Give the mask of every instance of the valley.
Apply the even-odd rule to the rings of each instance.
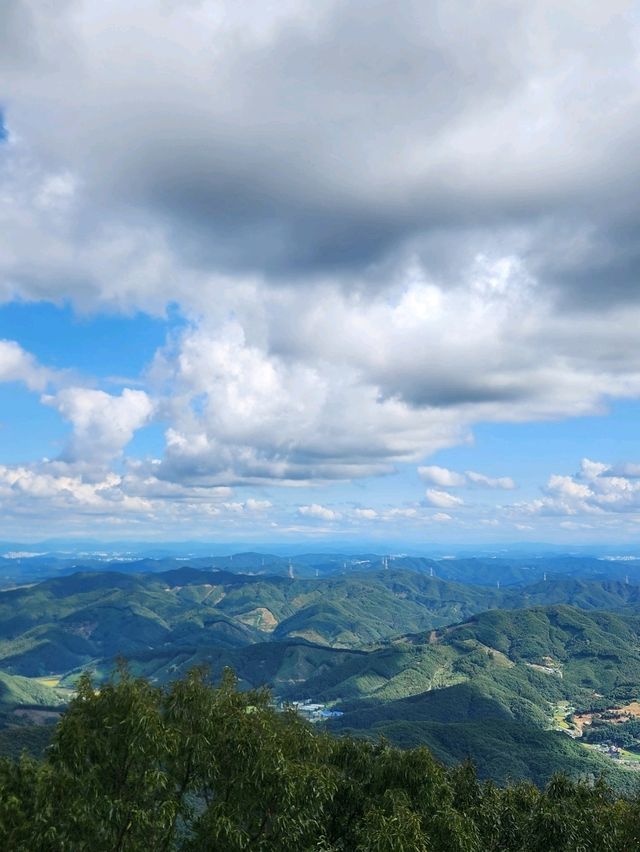
[[[42,746],[43,733],[73,693],[75,681],[86,670],[99,682],[108,678],[118,657],[126,659],[131,673],[165,685],[197,666],[205,666],[215,682],[231,667],[245,690],[266,685],[281,706],[304,702],[318,707],[313,721],[331,730],[374,739],[381,737],[403,747],[426,745],[447,765],[472,757],[481,776],[501,782],[521,776],[542,784],[558,769],[580,777],[608,775],[623,789],[635,782],[627,767],[635,758],[615,757],[609,746],[633,748],[628,718],[616,726],[628,737],[622,745],[609,740],[590,741],[612,707],[633,707],[640,698],[640,591],[626,581],[549,575],[529,585],[493,586],[449,580],[395,564],[387,569],[295,577],[183,566],[166,571],[83,571],[0,592],[0,718],[4,729],[14,729],[14,742],[34,736],[35,748]],[[593,721],[588,737],[580,734],[588,713]],[[460,565],[447,570],[460,574]]]

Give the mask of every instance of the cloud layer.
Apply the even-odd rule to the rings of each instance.
[[[638,15],[627,2],[508,3],[392,2],[200,2],[64,0],[54,6],[11,0],[2,13],[0,56],[5,134],[0,139],[0,301],[70,303],[77,312],[176,313],[181,317],[142,374],[114,389],[42,365],[15,339],[0,341],[0,382],[21,382],[70,425],[67,442],[53,461],[5,468],[4,506],[26,511],[26,494],[108,509],[111,503],[161,514],[171,502],[179,517],[187,504],[210,517],[274,511],[260,489],[275,485],[308,488],[392,475],[400,465],[417,465],[426,488],[408,505],[339,505],[309,494],[288,513],[299,522],[454,522],[477,503],[475,493],[512,491],[512,476],[452,470],[427,463],[432,453],[472,440],[474,424],[558,419],[605,412],[611,400],[640,397],[638,206],[640,165]],[[555,512],[598,514],[635,506],[630,475],[599,472],[591,481],[583,477],[552,476],[539,499],[508,511],[544,518]],[[162,433],[161,451],[132,453],[132,442],[151,425]],[[221,496],[217,489],[258,489],[252,496]]]
[[[533,514],[552,516],[580,516],[591,520],[603,515],[629,514],[635,516],[640,512],[640,480],[638,476],[637,465],[623,466],[620,472],[613,466],[583,458],[579,473],[572,476],[554,474],[550,476],[544,490],[545,495],[521,507]]]

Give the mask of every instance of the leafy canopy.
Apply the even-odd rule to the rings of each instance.
[[[0,761],[0,848],[24,852],[132,852],[136,850],[244,852],[510,852],[622,852],[638,847],[640,835],[640,802],[616,800],[603,784],[574,783],[559,775],[542,792],[529,783],[502,788],[478,781],[474,768],[468,763],[447,771],[423,747],[402,751],[383,741],[375,743],[316,732],[292,712],[276,712],[266,691],[241,692],[230,669],[214,687],[197,668],[164,690],[133,676],[122,664],[98,690],[87,674],[81,678],[77,694],[57,726],[54,741],[42,762],[27,758]]]

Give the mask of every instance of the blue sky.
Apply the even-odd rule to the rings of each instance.
[[[54,11],[17,0],[4,15],[0,56],[7,83],[0,124],[0,538],[29,541],[51,536],[115,539],[250,541],[492,542],[633,543],[640,528],[640,296],[638,239],[638,21],[632,11],[579,3],[560,13],[550,1],[508,11],[499,2],[462,14],[448,3],[348,5],[297,0],[276,10],[258,4],[167,5],[148,0],[138,9],[88,0]]]

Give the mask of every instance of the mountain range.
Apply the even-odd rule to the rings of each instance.
[[[563,732],[561,707],[589,710],[595,703],[616,706],[640,697],[640,588],[626,581],[551,574],[528,585],[494,586],[448,581],[427,571],[398,567],[395,560],[387,570],[362,570],[303,578],[184,566],[161,572],[79,572],[0,592],[0,721],[28,740],[37,717],[19,711],[54,708],[66,701],[80,672],[88,668],[99,679],[107,676],[118,656],[126,657],[132,672],[164,684],[196,665],[207,665],[215,680],[227,666],[234,669],[245,688],[268,685],[279,702],[311,700],[342,714],[326,723],[331,729],[371,737],[383,736],[402,746],[426,745],[447,764],[472,756],[481,776],[503,781],[508,777],[526,777],[542,783],[558,768],[576,775],[608,773],[619,786],[633,786],[637,775]]]

